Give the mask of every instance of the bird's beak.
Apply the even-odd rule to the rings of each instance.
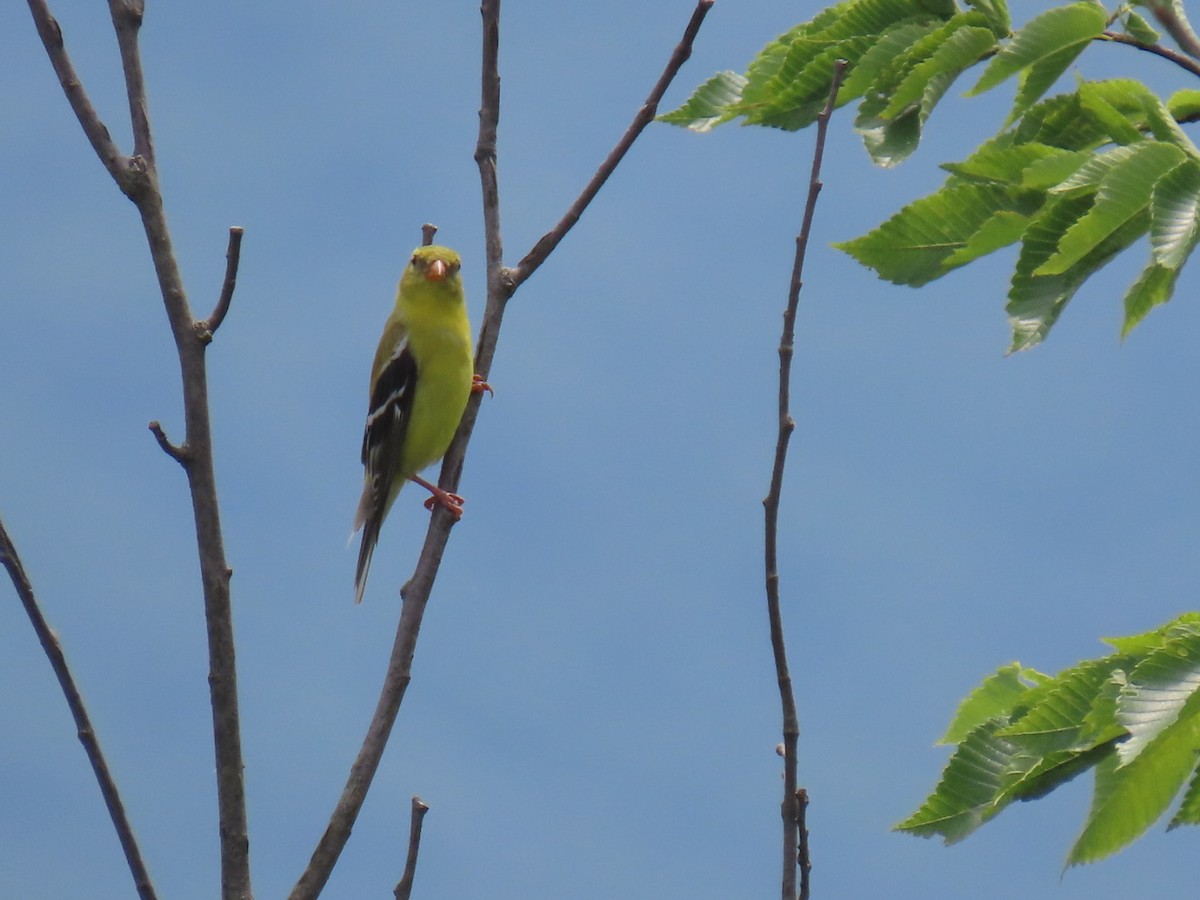
[[[437,282],[444,280],[447,276],[448,269],[446,263],[439,259],[433,261],[428,268],[426,275],[427,280]]]

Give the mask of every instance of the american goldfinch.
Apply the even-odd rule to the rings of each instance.
[[[458,254],[442,246],[422,246],[415,250],[399,281],[395,307],[386,323],[372,366],[369,407],[362,447],[365,482],[355,517],[354,531],[363,530],[356,572],[355,601],[361,603],[371,559],[383,522],[406,480],[413,480],[433,493],[426,506],[441,505],[459,519],[463,500],[418,477],[420,471],[443,457],[456,431],[471,392],[485,388],[473,374],[473,351]]]

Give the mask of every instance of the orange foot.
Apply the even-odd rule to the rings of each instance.
[[[430,491],[432,495],[424,503],[425,508],[432,511],[437,505],[448,511],[456,522],[460,520],[463,514],[463,506],[465,499],[461,496],[444,490],[418,476],[410,476],[411,480]]]
[[[471,393],[483,393],[485,390],[489,395],[494,396],[494,391],[490,384],[485,381],[482,375],[477,373],[473,375]]]

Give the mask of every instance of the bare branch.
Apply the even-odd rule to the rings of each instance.
[[[149,119],[147,99],[138,43],[138,37],[144,14],[144,0],[109,0],[110,13],[117,36],[131,117],[134,145],[133,156],[143,160],[146,168],[153,172],[156,164]]]
[[[693,44],[704,19],[716,0],[699,0],[680,42],[676,47],[659,79],[627,130],[597,170],[582,192],[556,225],[540,239],[511,272],[513,287],[518,286],[539,267],[577,221],[640,134],[656,115],[659,103],[675,76],[691,54]]]
[[[117,786],[103,754],[80,692],[68,665],[61,644],[42,613],[20,559],[2,521],[0,521],[0,562],[6,569],[55,674],[77,727],[77,733],[94,772],[132,875],[138,895],[143,900],[156,900],[156,894],[119,794]]]
[[[429,808],[418,796],[413,796],[412,804],[409,839],[405,868],[402,877],[394,890],[394,897],[398,900],[409,900],[412,891],[424,817]]]
[[[45,0],[28,0],[28,4],[41,40],[67,99],[86,136],[100,160],[120,187],[127,181],[129,161],[119,150],[89,99],[66,51],[60,26],[51,14]]]
[[[306,869],[289,895],[289,900],[313,900],[318,896],[344,847],[378,765],[409,682],[418,633],[454,520],[440,507],[434,511],[414,574],[402,589],[403,608],[377,707],[340,799]],[[497,128],[500,112],[499,41],[500,0],[482,0],[481,102],[479,131],[474,157],[480,170],[487,269],[487,301],[476,347],[476,372],[486,378],[495,352],[506,303],[519,284],[512,271],[503,267],[497,165]],[[466,452],[479,412],[480,394],[473,392],[455,437],[445,455],[438,483],[443,490],[455,492],[461,479]],[[628,132],[607,170],[593,178],[596,187],[584,196],[580,211],[653,115],[653,108],[641,126]],[[688,54],[677,48],[672,60],[678,59],[659,82],[650,98],[655,102]],[[538,267],[574,221],[563,226],[558,238],[544,245],[537,258],[529,260],[524,272],[525,279]],[[689,26],[686,48],[690,52],[691,41],[713,0],[701,0]]]
[[[226,256],[227,264],[222,289],[213,312],[207,319],[197,323],[197,332],[201,340],[206,343],[211,342],[213,336],[224,320],[228,312],[235,288],[240,260],[240,252],[244,229],[238,226],[232,226],[229,231],[228,247]]]
[[[121,158],[88,101],[66,55],[59,30],[43,0],[28,0],[34,19],[65,93],[91,143],[118,185],[138,208],[179,358],[182,381],[186,438],[182,447],[173,447],[159,429],[152,428],[164,451],[184,465],[191,495],[204,599],[209,649],[209,684],[213,718],[222,874],[223,900],[248,900],[252,897],[231,604],[229,586],[231,571],[225,560],[214,472],[205,351],[207,343],[191,312],[173,248],[158,185],[138,40],[144,7],[143,0],[109,0],[110,11],[119,44],[134,133],[134,156]]]
[[[432,245],[433,240],[438,230],[438,226],[430,223],[426,223],[421,226],[422,236],[422,246],[428,246]]]
[[[783,834],[782,899],[793,900],[796,896],[796,873],[798,861],[803,861],[803,897],[807,897],[808,840],[807,829],[801,827],[800,792],[797,787],[797,755],[799,724],[787,657],[780,604],[777,552],[778,517],[788,446],[795,424],[790,414],[790,382],[794,345],[795,322],[801,289],[804,263],[818,196],[822,187],[820,175],[828,125],[847,64],[844,59],[835,63],[828,102],[818,118],[811,174],[801,228],[796,240],[796,249],[778,354],[780,358],[778,398],[778,433],[769,491],[764,501],[765,521],[764,557],[765,581],[771,640],[781,701],[784,769],[784,797],[781,807]]]

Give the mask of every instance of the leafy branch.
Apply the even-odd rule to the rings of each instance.
[[[1018,88],[1005,124],[968,159],[942,166],[951,174],[939,191],[909,204],[869,234],[835,245],[892,283],[919,286],[1015,243],[1020,249],[1005,305],[1013,334],[1009,352],[1031,348],[1044,340],[1080,287],[1114,257],[1148,236],[1149,260],[1124,296],[1123,336],[1172,296],[1180,272],[1200,238],[1200,151],[1179,126],[1200,111],[1200,91],[1181,91],[1164,101],[1139,82],[1122,79],[1080,82],[1071,92],[1045,96],[1084,51],[1097,42],[1130,46],[1152,52],[1193,74],[1200,74],[1196,61],[1161,45],[1151,25],[1128,6],[1113,14],[1091,0],[1050,8],[1013,31],[1005,0],[972,0],[964,11],[953,3],[918,0],[845,0],[770,42],[741,74],[722,71],[662,120],[703,132],[733,119],[795,131],[813,123],[830,85],[830,60],[841,56],[852,61],[837,103],[860,100],[854,126],[876,165],[896,166],[917,150],[925,123],[958,77],[977,65],[984,68],[967,96],[976,96],[1014,78]],[[1171,5],[1171,23],[1186,23],[1177,2]]]

